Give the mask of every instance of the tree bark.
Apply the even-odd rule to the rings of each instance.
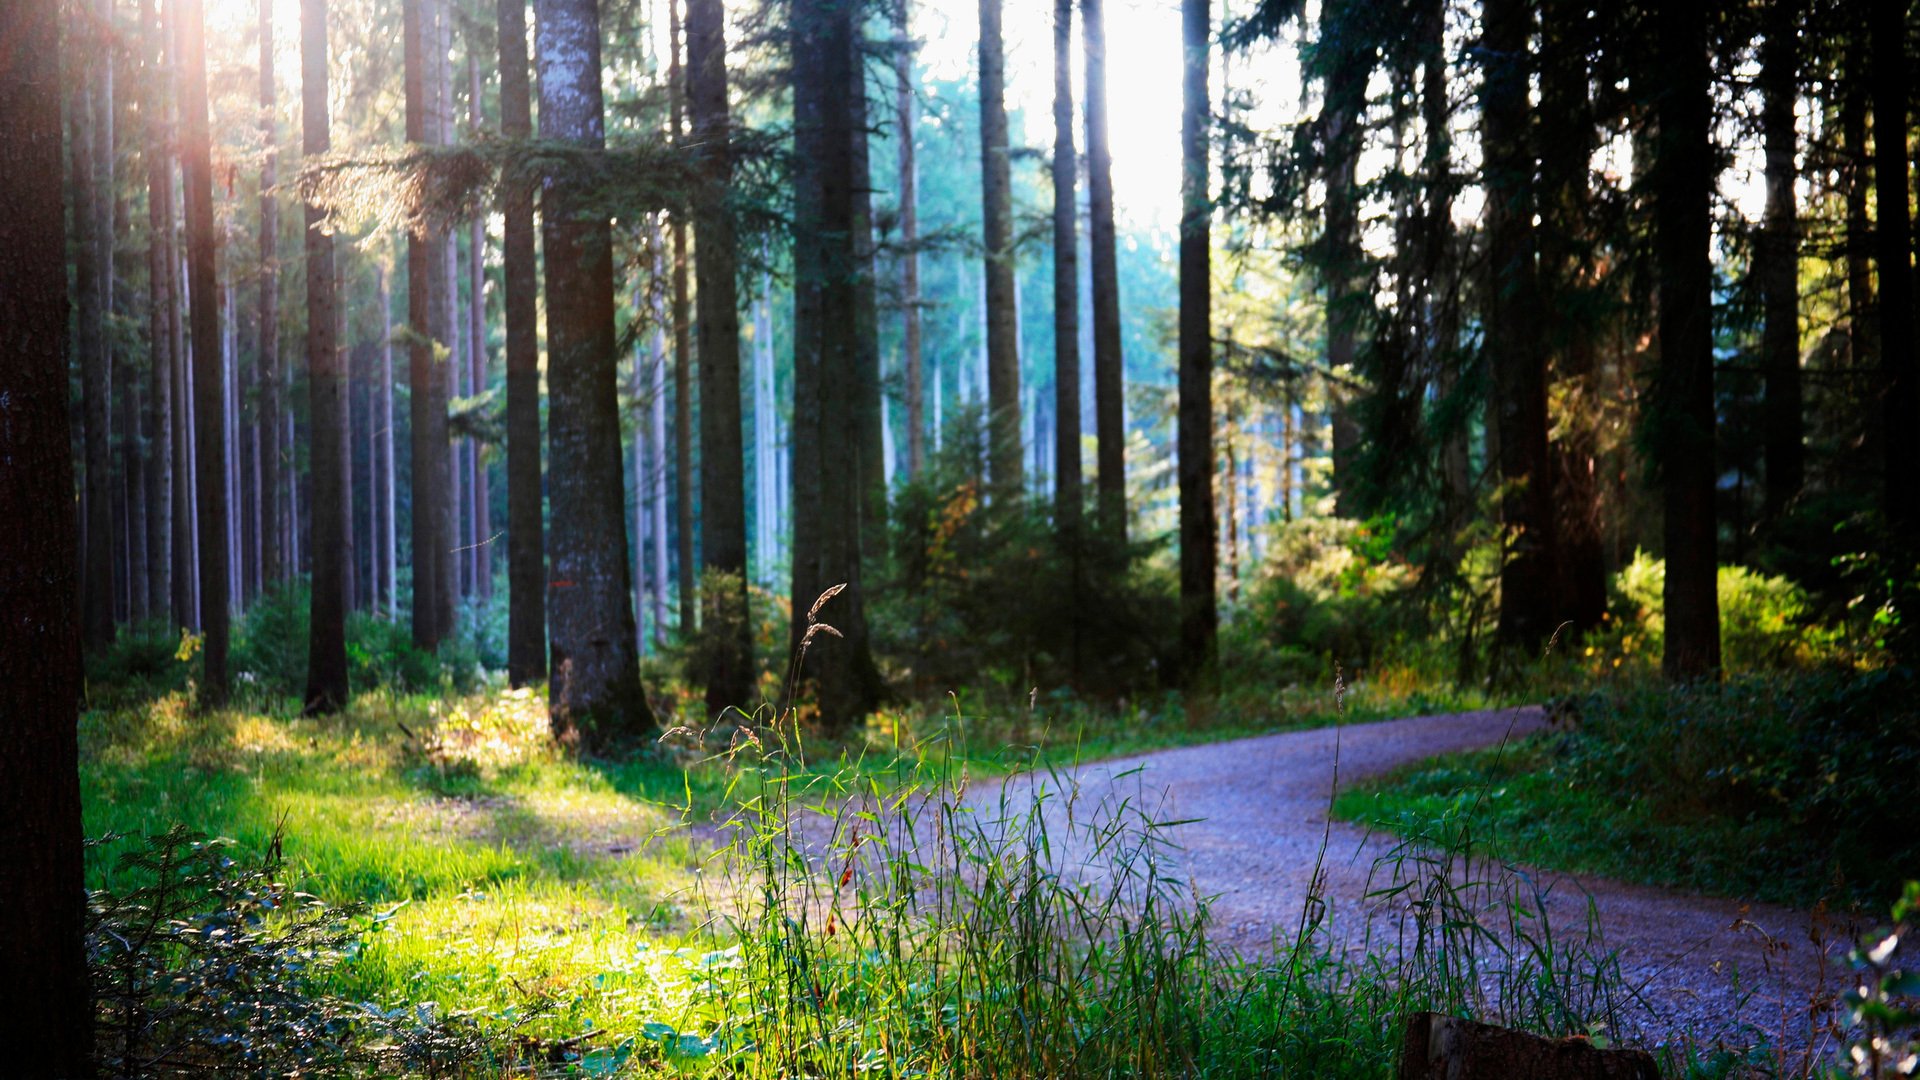
[[[1215,467],[1212,445],[1212,360],[1210,282],[1210,125],[1209,68],[1211,25],[1211,0],[1183,0],[1182,207],[1179,237],[1179,291],[1178,458],[1182,682],[1198,690],[1212,681],[1217,645],[1217,527],[1212,486]]]
[[[68,407],[68,310],[63,182],[59,5],[51,0],[18,0],[0,6],[0,179],[8,198],[0,204],[0,356],[0,487],[0,713],[9,719],[7,737],[0,740],[0,972],[0,1044],[8,1048],[8,1068],[24,1076],[84,1077],[92,1074],[92,1007],[84,933],[83,835],[78,767],[77,708],[82,679],[75,599],[80,552],[74,516],[48,508],[70,507],[75,496]]]
[[[693,447],[693,383],[686,225],[686,216],[677,206],[669,219],[672,248],[671,292],[671,316],[674,336],[675,474],[679,626],[683,640],[691,641],[697,626],[695,568],[695,538]],[[669,0],[671,50],[669,74],[670,137],[678,146],[686,135],[683,121],[685,86],[682,65],[681,0]]]
[[[412,633],[415,646],[432,651],[453,630],[451,458],[447,419],[450,368],[435,355],[437,346],[446,347],[451,336],[450,315],[446,307],[445,284],[449,276],[446,233],[430,229],[408,236],[409,356],[412,503],[411,512],[413,592]],[[439,67],[429,54],[439,47],[435,13],[426,9],[439,0],[405,0],[406,131],[409,142],[430,145],[440,143],[431,76]]]
[[[1534,21],[1527,0],[1489,0],[1484,10],[1486,73],[1481,96],[1488,193],[1487,210],[1490,279],[1487,302],[1485,344],[1493,386],[1493,420],[1498,430],[1504,558],[1501,565],[1498,640],[1506,648],[1532,654],[1547,640],[1555,622],[1555,557],[1552,471],[1548,451],[1545,355],[1537,330],[1540,299],[1536,265],[1534,170],[1528,96],[1533,63],[1528,49]]]
[[[1104,0],[1080,0],[1083,24],[1085,115],[1088,161],[1090,286],[1092,305],[1097,461],[1098,515],[1101,530],[1116,541],[1126,541],[1124,366],[1120,322],[1114,206],[1108,126]]]
[[[382,330],[380,387],[376,415],[379,428],[379,479],[376,489],[376,497],[382,506],[381,527],[376,542],[383,567],[381,577],[386,589],[387,618],[398,619],[395,435],[396,418],[393,402],[394,380],[392,347],[394,328],[392,320],[389,267],[383,263],[377,270]]]
[[[1549,513],[1553,514],[1556,547],[1553,621],[1568,620],[1581,632],[1599,626],[1606,609],[1606,562],[1599,494],[1600,466],[1592,404],[1598,401],[1596,382],[1597,323],[1592,314],[1594,229],[1591,220],[1590,163],[1594,133],[1587,58],[1593,35],[1586,7],[1571,0],[1551,0],[1542,8],[1541,125],[1552,137],[1540,139],[1540,269],[1551,369],[1565,387],[1561,438],[1549,447],[1552,485]]]
[[[517,688],[543,680],[547,674],[546,651],[545,543],[542,517],[540,383],[537,331],[535,242],[533,223],[533,191],[512,187],[503,193],[503,297],[506,350],[509,615],[508,654],[509,682]],[[497,0],[497,18],[502,132],[508,140],[531,137],[530,89],[526,51],[525,0]]]
[[[1073,0],[1054,0],[1054,89],[1053,112],[1055,131],[1052,166],[1054,283],[1055,425],[1054,513],[1056,526],[1071,540],[1077,534],[1082,500],[1079,327],[1079,277],[1077,215],[1077,158],[1074,136],[1074,108],[1071,69],[1072,18]]]
[[[1763,362],[1765,373],[1765,515],[1771,520],[1782,515],[1803,487],[1805,470],[1803,395],[1799,357],[1798,230],[1795,188],[1796,181],[1798,68],[1798,0],[1775,0],[1768,6],[1761,74],[1767,193],[1766,215],[1754,266],[1764,303]]]
[[[1356,282],[1363,257],[1359,244],[1357,170],[1363,139],[1361,124],[1373,58],[1353,38],[1358,34],[1351,0],[1343,0],[1341,7],[1322,6],[1321,42],[1333,51],[1324,88],[1323,121],[1326,143],[1326,217],[1320,255],[1326,292],[1326,360],[1330,370],[1351,374],[1355,369],[1361,310],[1370,301]],[[1361,517],[1368,513],[1353,475],[1353,459],[1358,441],[1358,428],[1346,390],[1329,385],[1328,396],[1333,486],[1340,516]],[[1330,27],[1342,21],[1350,24],[1330,33]]]
[[[1020,364],[1017,319],[1008,122],[1004,105],[1005,67],[1002,27],[1003,0],[979,0],[979,78],[989,435],[988,471],[991,489],[1007,498],[1017,497],[1022,491],[1023,449],[1021,445]]]
[[[853,159],[853,239],[855,258],[855,332],[856,356],[855,446],[860,492],[862,558],[876,563],[884,557],[887,544],[887,477],[885,415],[882,400],[872,196],[869,104],[866,80],[864,19],[856,15],[853,22],[849,128]]]
[[[476,397],[486,393],[489,367],[485,320],[485,268],[486,232],[484,219],[477,215],[469,225],[470,270],[469,287],[469,392]],[[472,532],[468,541],[476,595],[484,601],[492,597],[491,501],[488,475],[484,457],[485,444],[476,438],[470,442]],[[482,86],[473,40],[469,38],[467,67],[469,90],[469,123],[472,134],[477,137],[483,129]]]
[[[592,746],[643,735],[655,722],[639,680],[631,600],[618,400],[611,233],[607,219],[582,213],[580,193],[562,176],[545,181],[542,218],[546,273],[551,500],[556,529],[552,541],[550,710],[558,737]],[[604,148],[600,31],[596,0],[537,0],[540,138],[597,150]]]
[[[744,449],[742,427],[736,237],[727,199],[732,177],[724,5],[720,0],[688,0],[686,15],[686,101],[690,113],[692,142],[699,150],[699,176],[692,193],[691,208],[698,257],[695,264],[701,411],[701,550],[704,567],[733,576],[726,595],[703,595],[707,639],[706,706],[710,718],[733,706],[750,712],[755,704],[751,622],[748,608]]]
[[[230,630],[226,476],[226,433],[224,423],[224,346],[221,333],[212,193],[211,139],[208,116],[204,21],[201,0],[180,0],[183,84],[181,104],[188,242],[188,289],[192,338],[194,427],[197,515],[199,610],[204,637],[201,701],[210,708],[224,704],[229,693],[228,660]]]
[[[792,82],[795,139],[794,210],[795,319],[794,336],[792,647],[816,688],[822,723],[841,730],[868,714],[881,696],[880,678],[870,652],[861,569],[858,478],[831,449],[855,424],[857,344],[854,338],[856,253],[853,240],[855,171],[851,118],[853,5],[846,0],[795,0],[791,18]],[[838,638],[808,637],[809,611],[834,586],[846,586],[817,616],[838,631]]]
[[[1655,175],[1655,261],[1659,292],[1658,326],[1660,362],[1652,414],[1664,491],[1666,576],[1663,592],[1666,623],[1663,670],[1669,680],[1680,681],[1717,677],[1720,669],[1715,500],[1715,427],[1711,325],[1710,199],[1713,180],[1705,9],[1686,5],[1662,6],[1657,23],[1659,65]]]
[[[186,614],[175,601],[174,570],[174,423],[172,373],[175,363],[171,313],[175,305],[170,268],[174,261],[172,223],[173,184],[167,124],[170,102],[165,65],[164,29],[158,0],[147,0],[143,15],[148,39],[142,44],[147,73],[143,107],[148,196],[150,385],[148,402],[151,457],[149,464],[150,605],[153,612],[168,611],[171,631],[185,624]]]
[[[897,39],[893,58],[896,83],[896,135],[901,278],[903,325],[902,365],[904,369],[908,436],[907,478],[911,480],[921,475],[925,465],[925,424],[917,210],[917,177],[914,140],[916,106],[913,89],[913,60],[915,49],[911,34],[909,0],[895,0],[893,11]]]
[[[308,672],[303,711],[309,715],[333,713],[345,705],[349,694],[344,620],[350,599],[347,580],[350,508],[347,497],[349,424],[345,410],[347,386],[337,328],[333,242],[322,210],[309,202],[305,207],[307,331],[306,347],[310,409],[311,534],[313,574],[310,610]],[[309,160],[330,150],[328,99],[327,0],[300,0],[301,24],[303,151]]]
[[[1844,53],[1840,113],[1845,213],[1845,257],[1851,362],[1859,372],[1873,368],[1878,353],[1873,344],[1877,334],[1872,315],[1875,305],[1870,255],[1875,245],[1868,209],[1871,184],[1868,146],[1869,84],[1871,76],[1866,59],[1866,45],[1857,34],[1850,39]]]
[[[1907,430],[1920,416],[1920,372],[1915,371],[1908,167],[1906,148],[1909,84],[1907,50],[1908,25],[1905,2],[1872,3],[1872,38],[1874,155],[1876,194],[1876,259],[1879,283],[1879,355],[1883,389],[1884,512],[1898,542],[1909,551],[1920,548],[1920,476],[1914,469]]]
[[[259,105],[264,154],[261,170],[258,316],[262,398],[259,412],[267,418],[265,440],[270,448],[262,456],[262,517],[267,524],[277,522],[281,513],[281,465],[278,452],[278,419],[280,414],[279,357],[277,235],[278,231],[277,161],[277,126],[278,106],[275,80],[271,0],[261,0],[259,7]],[[277,582],[283,575],[278,529],[269,525],[262,530],[261,547],[262,579],[267,582]]]

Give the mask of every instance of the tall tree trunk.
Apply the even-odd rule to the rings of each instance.
[[[1212,445],[1212,360],[1210,282],[1210,124],[1209,71],[1211,24],[1211,0],[1183,0],[1182,207],[1179,240],[1179,290],[1178,459],[1182,681],[1195,689],[1211,682],[1217,647],[1217,527],[1212,486],[1215,467]]]
[[[1055,405],[1054,515],[1057,527],[1072,541],[1077,534],[1082,500],[1079,327],[1079,278],[1077,215],[1077,159],[1074,136],[1074,109],[1071,62],[1073,0],[1054,0],[1054,89],[1053,112],[1055,131],[1052,166],[1053,206]]]
[[[1659,286],[1658,326],[1660,358],[1652,415],[1664,490],[1666,575],[1663,593],[1666,622],[1663,670],[1669,680],[1716,678],[1720,669],[1715,500],[1715,426],[1711,324],[1710,199],[1714,177],[1710,130],[1709,69],[1704,8],[1670,4],[1659,9],[1657,144],[1655,168],[1655,260]]]
[[[449,342],[451,327],[444,287],[449,275],[446,234],[432,229],[408,235],[410,430],[411,434],[413,602],[412,634],[415,645],[431,651],[453,630],[452,547],[451,457],[446,408],[450,385],[448,364],[435,359],[435,345]],[[430,54],[439,48],[435,0],[405,0],[406,131],[409,142],[436,146],[441,140],[432,77],[439,67]]]
[[[1090,287],[1092,306],[1099,527],[1109,536],[1124,542],[1126,533],[1124,366],[1120,322],[1114,206],[1108,126],[1104,0],[1080,0],[1083,23],[1085,114],[1088,159]]]
[[[1909,27],[1904,0],[1872,4],[1874,158],[1877,218],[1876,225],[1880,323],[1878,344],[1883,390],[1884,513],[1898,540],[1910,552],[1920,547],[1920,476],[1913,467],[1907,426],[1920,420],[1920,375],[1915,363],[1907,146],[1909,81],[1906,48]]]
[[[697,625],[694,543],[693,402],[692,350],[687,260],[686,216],[677,206],[670,219],[672,251],[672,322],[674,337],[675,475],[679,627],[683,640],[691,641]],[[686,135],[683,117],[686,86],[682,69],[681,0],[668,0],[671,42],[669,75],[670,137],[679,146]]]
[[[503,192],[503,291],[507,411],[508,556],[509,612],[508,645],[509,682],[516,687],[534,684],[546,677],[545,541],[542,518],[540,380],[537,339],[536,274],[532,190],[515,187]],[[501,121],[504,137],[523,141],[531,136],[529,75],[526,52],[525,0],[497,0]]]
[[[880,676],[870,654],[860,556],[858,479],[828,447],[854,427],[857,389],[857,343],[854,339],[856,252],[853,239],[855,170],[851,120],[853,6],[843,0],[795,0],[791,17],[792,77],[795,140],[794,211],[795,318],[794,343],[792,647],[807,660],[801,674],[815,682],[822,723],[841,728],[856,722],[874,707],[881,694]],[[807,639],[811,613],[816,607],[819,621],[834,626],[840,637]],[[817,601],[837,585],[845,588],[831,602],[817,607]]]
[[[1872,315],[1875,305],[1870,255],[1874,248],[1874,236],[1868,210],[1871,184],[1869,167],[1868,124],[1870,105],[1867,47],[1858,34],[1849,39],[1844,53],[1840,111],[1845,215],[1845,257],[1851,362],[1857,371],[1868,371],[1876,364],[1877,352],[1873,344],[1878,335]]]
[[[896,39],[893,57],[896,85],[896,133],[899,231],[901,251],[899,272],[902,295],[903,329],[902,365],[904,369],[908,436],[908,479],[919,478],[925,465],[925,426],[917,212],[917,177],[914,140],[916,104],[913,89],[913,62],[915,47],[911,34],[909,0],[895,0],[893,5]]]
[[[751,710],[755,703],[751,624],[748,610],[744,448],[742,430],[736,236],[727,198],[732,176],[724,4],[719,0],[688,0],[686,19],[686,100],[701,174],[690,199],[696,246],[698,353],[700,358],[702,559],[704,567],[735,576],[726,595],[704,595],[707,640],[706,705],[710,717],[731,706]]]
[[[1366,101],[1366,86],[1372,67],[1372,54],[1361,47],[1354,0],[1342,0],[1342,4],[1322,6],[1321,42],[1333,52],[1325,80],[1323,120],[1328,145],[1325,182],[1326,218],[1320,256],[1326,291],[1326,361],[1332,371],[1350,374],[1355,370],[1360,316],[1369,299],[1357,282],[1364,257],[1359,245],[1357,167],[1364,138],[1361,123]],[[1347,388],[1328,385],[1333,483],[1339,514],[1349,517],[1365,516],[1370,508],[1363,503],[1353,472],[1359,434]]]
[[[1586,7],[1572,0],[1550,0],[1542,9],[1541,126],[1551,137],[1540,139],[1540,273],[1551,363],[1566,389],[1561,439],[1549,448],[1553,479],[1549,511],[1555,517],[1557,608],[1550,614],[1554,621],[1568,620],[1581,632],[1599,626],[1606,609],[1606,566],[1599,500],[1599,460],[1595,427],[1597,326],[1591,312],[1594,233],[1590,220],[1592,201],[1589,179],[1594,127],[1589,95],[1588,53],[1593,38]]]
[[[1764,301],[1763,363],[1765,371],[1765,512],[1769,520],[1781,516],[1803,486],[1805,469],[1803,395],[1799,358],[1798,231],[1795,188],[1796,181],[1798,68],[1798,0],[1773,0],[1768,9],[1761,72],[1767,191],[1766,219],[1756,255],[1756,271]]]
[[[887,474],[885,414],[882,400],[872,196],[869,107],[865,67],[864,17],[856,14],[853,21],[849,128],[853,159],[853,238],[855,257],[855,338],[856,348],[855,453],[860,490],[861,536],[863,558],[877,563],[886,553]]]
[[[188,242],[188,290],[192,338],[194,427],[197,516],[199,611],[204,636],[201,699],[208,707],[224,704],[229,693],[228,660],[230,630],[226,479],[226,432],[224,426],[223,347],[220,319],[212,193],[211,139],[208,114],[204,21],[201,0],[180,0],[183,81],[181,107]]]
[[[1545,355],[1537,330],[1539,297],[1536,267],[1535,206],[1528,95],[1532,64],[1528,44],[1534,27],[1528,0],[1489,0],[1484,9],[1486,73],[1481,96],[1488,193],[1487,216],[1490,279],[1486,314],[1485,347],[1493,383],[1492,418],[1498,429],[1502,524],[1507,537],[1500,575],[1499,641],[1505,647],[1531,653],[1547,640],[1555,621],[1555,557],[1552,473],[1548,449]]]
[[[489,357],[486,340],[485,315],[485,265],[486,235],[484,219],[477,215],[469,225],[469,245],[471,254],[469,288],[469,384],[471,394],[477,396],[486,393]],[[492,557],[489,484],[483,456],[484,444],[477,439],[470,441],[471,497],[472,530],[469,541],[475,594],[484,601],[492,596]],[[470,38],[467,65],[469,92],[469,122],[472,133],[477,137],[483,129],[481,78]]]
[[[274,38],[271,0],[259,2],[259,120],[264,150],[260,183],[259,282],[258,305],[259,337],[258,362],[261,366],[262,398],[258,412],[265,417],[270,449],[264,456],[262,483],[263,518],[268,522],[276,522],[281,511],[281,471],[277,446],[280,391],[278,383],[279,358],[277,237],[279,224],[277,185],[277,127],[278,107],[274,65]],[[262,538],[262,579],[275,582],[282,577],[282,555],[276,528],[265,528]]]
[[[171,105],[166,67],[165,30],[158,0],[146,0],[143,17],[147,38],[142,45],[147,72],[143,109],[148,195],[149,346],[150,350],[149,421],[152,455],[149,465],[150,605],[154,612],[167,611],[171,630],[185,624],[185,613],[175,601],[174,572],[174,424],[172,374],[175,363],[171,313],[175,305],[170,267],[174,263],[172,221],[173,186],[167,122]]]
[[[82,678],[75,595],[80,553],[74,517],[48,509],[72,505],[74,486],[68,411],[66,237],[63,192],[59,5],[52,0],[17,0],[0,6],[0,168],[0,322],[0,461],[0,604],[0,713],[13,721],[0,745],[0,972],[0,1044],[8,1047],[8,1068],[24,1076],[91,1076],[92,1008],[84,933],[83,839],[77,749],[77,704]]]
[[[1018,338],[1008,123],[1004,104],[1005,68],[1002,20],[1004,0],[979,0],[980,32],[978,46],[988,393],[989,477],[991,488],[1008,498],[1017,496],[1022,491],[1022,467],[1019,342]]]
[[[668,518],[667,391],[669,376],[665,331],[656,330],[653,341],[650,386],[651,406],[647,433],[649,448],[648,502],[650,506],[648,533],[652,549],[652,571],[650,592],[654,647],[662,650],[668,645],[667,596],[671,588],[668,549]],[[650,246],[653,252],[652,273],[656,281],[666,278],[666,260],[657,216],[652,223]],[[657,327],[668,327],[671,322],[670,304],[655,290],[655,317]]]
[[[345,641],[345,617],[350,598],[348,580],[350,502],[347,495],[349,422],[346,411],[347,382],[339,340],[333,243],[322,210],[309,202],[305,208],[308,385],[310,405],[312,588],[309,629],[309,663],[303,710],[309,715],[331,713],[346,705],[349,693]],[[330,150],[328,99],[327,0],[300,0],[301,26],[303,151],[309,160]]]
[[[72,105],[70,151],[74,231],[75,347],[82,394],[84,561],[81,581],[83,641],[88,652],[97,654],[109,646],[114,639],[112,522],[109,480],[109,419],[110,376],[105,332],[107,268],[101,265],[101,236],[111,232],[111,222],[101,218],[97,129],[109,104],[100,100],[96,68],[107,63],[106,36],[90,2],[77,8]]]
[[[639,679],[629,575],[618,401],[611,234],[607,219],[582,213],[582,194],[563,176],[546,180],[541,217],[545,256],[552,513],[563,525],[552,537],[550,708],[557,736],[595,746],[644,734],[655,722]],[[604,148],[600,29],[595,0],[537,0],[540,137],[593,150]]]
[[[398,619],[395,431],[396,418],[393,402],[394,381],[392,347],[393,332],[388,265],[384,264],[377,269],[382,331],[380,385],[376,415],[379,428],[379,478],[375,494],[382,507],[380,533],[376,539],[383,568],[381,576],[386,588],[387,618]]]

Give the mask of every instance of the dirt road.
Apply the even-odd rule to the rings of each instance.
[[[1011,780],[1007,794],[1029,798],[1061,785],[1075,789],[1080,805],[1124,799],[1159,821],[1182,821],[1168,830],[1175,865],[1207,897],[1217,938],[1253,954],[1292,939],[1311,890],[1320,849],[1325,933],[1350,954],[1413,940],[1420,865],[1401,861],[1398,879],[1417,882],[1409,891],[1387,899],[1367,895],[1397,880],[1389,857],[1399,840],[1326,818],[1337,753],[1340,787],[1443,753],[1489,746],[1540,729],[1547,721],[1538,708],[1409,718],[1340,728],[1290,732],[1099,762],[1054,777],[1029,775]],[[1510,939],[1516,924],[1535,936],[1549,927],[1563,949],[1574,951],[1591,942],[1599,953],[1616,952],[1624,980],[1645,1002],[1621,1014],[1628,1032],[1657,1042],[1687,1031],[1731,1033],[1746,1025],[1788,1045],[1807,1044],[1809,1003],[1821,997],[1822,950],[1810,935],[1815,919],[1802,912],[1561,874],[1521,872],[1477,865],[1446,870],[1448,879],[1496,882],[1461,894],[1478,919]],[[1512,914],[1511,900],[1529,912],[1543,896],[1547,927]]]

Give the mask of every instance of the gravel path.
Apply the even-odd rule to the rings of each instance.
[[[1387,900],[1367,895],[1395,877],[1391,864],[1376,866],[1399,842],[1350,824],[1326,821],[1338,740],[1338,774],[1341,787],[1441,754],[1489,746],[1545,727],[1542,710],[1532,708],[1420,717],[1330,729],[1290,732],[1099,762],[1057,776],[1016,777],[1005,794],[1029,797],[1064,783],[1082,804],[1126,798],[1158,820],[1182,822],[1167,829],[1178,871],[1209,897],[1216,938],[1254,955],[1294,937],[1324,838],[1324,924],[1337,946],[1355,954],[1408,933],[1412,892]],[[1815,942],[1816,918],[1808,913],[1555,873],[1506,873],[1474,865],[1473,879],[1502,876],[1528,896],[1543,892],[1551,930],[1565,943],[1588,939],[1590,897],[1605,951],[1616,950],[1621,972],[1646,1003],[1621,1017],[1629,1035],[1656,1042],[1689,1032],[1709,1038],[1757,1029],[1779,1045],[1808,1045],[1810,1004],[1822,997],[1823,948]],[[1506,890],[1490,889],[1473,901],[1487,924],[1510,928]]]

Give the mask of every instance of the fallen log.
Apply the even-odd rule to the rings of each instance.
[[[1432,1012],[1420,1012],[1408,1018],[1404,1036],[1398,1080],[1661,1080],[1652,1055],[1640,1050],[1602,1049],[1581,1036],[1553,1039]]]

